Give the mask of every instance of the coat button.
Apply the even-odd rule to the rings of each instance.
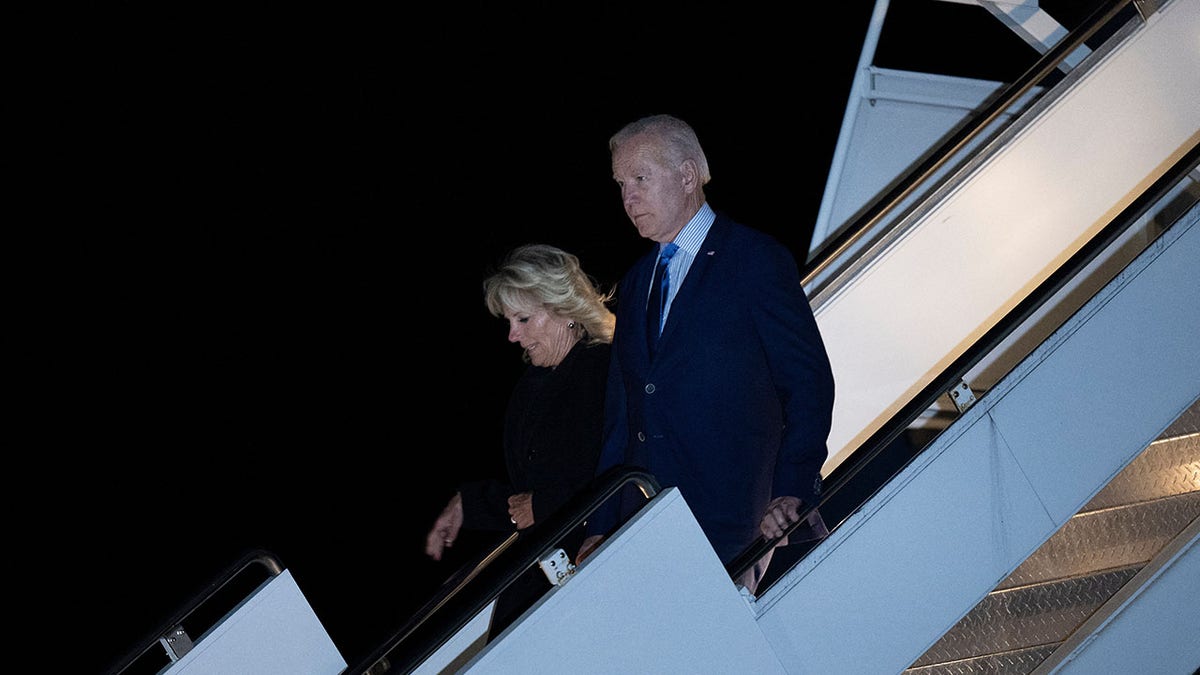
[[[651,383],[646,384],[644,389],[647,394],[653,394],[656,389],[655,384]]]
[[[645,433],[640,431],[637,433],[637,437],[640,442],[645,442],[646,438]]]

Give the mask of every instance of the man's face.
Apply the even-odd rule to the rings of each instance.
[[[613,176],[621,190],[624,209],[642,237],[661,243],[671,241],[691,216],[685,175],[681,168],[667,165],[654,140],[647,136],[634,136],[619,146],[612,156]]]

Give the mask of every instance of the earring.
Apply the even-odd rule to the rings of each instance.
[[[576,322],[572,321],[571,320],[568,324],[568,328],[573,330],[576,326]]]

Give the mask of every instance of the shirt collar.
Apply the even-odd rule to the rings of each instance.
[[[694,257],[698,252],[711,226],[715,220],[715,213],[706,201],[704,202],[698,211],[680,231],[673,240],[684,252],[688,253],[690,257]]]

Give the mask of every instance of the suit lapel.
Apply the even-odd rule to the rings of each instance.
[[[632,297],[627,301],[622,302],[622,306],[628,303],[627,308],[624,312],[625,319],[631,326],[640,327],[631,329],[627,334],[633,341],[635,348],[645,363],[649,363],[649,356],[647,344],[647,336],[648,330],[646,304],[650,285],[657,256],[658,246],[653,246],[651,251],[635,264],[634,272],[630,277]]]

